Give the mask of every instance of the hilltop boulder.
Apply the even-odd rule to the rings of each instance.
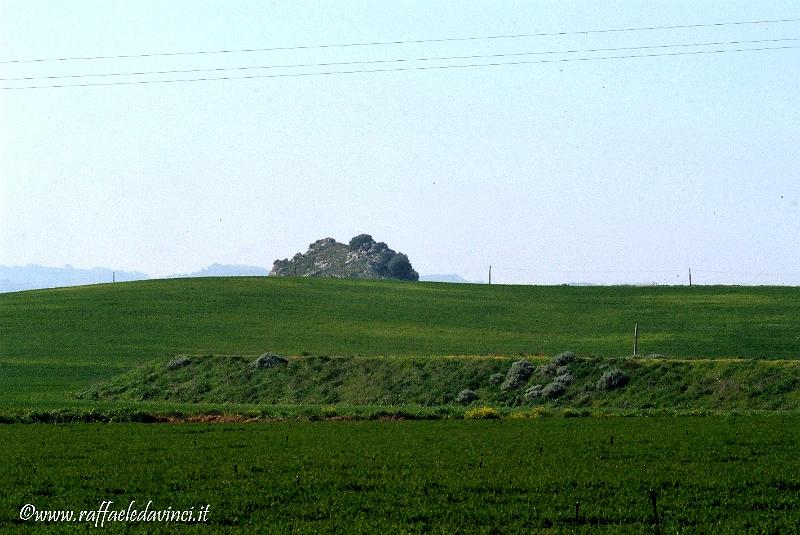
[[[306,254],[297,253],[290,259],[276,260],[269,275],[288,277],[321,277],[379,279],[391,279],[417,281],[419,276],[412,266],[407,255],[391,250],[386,243],[375,241],[370,234],[360,234],[351,239],[348,244],[338,242],[332,238],[324,238],[311,243]]]

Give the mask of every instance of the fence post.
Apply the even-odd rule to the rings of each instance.
[[[655,489],[650,489],[649,493],[655,525],[655,531],[656,535],[661,535],[660,528],[660,523],[657,510],[657,495]]]

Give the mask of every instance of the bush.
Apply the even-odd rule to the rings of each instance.
[[[356,250],[360,248],[366,244],[370,244],[374,243],[373,237],[368,234],[360,234],[355,236],[350,240],[348,245],[350,250]]]
[[[562,417],[566,418],[583,417],[587,417],[591,415],[589,411],[585,409],[580,410],[572,408],[567,407],[562,410],[561,415]]]
[[[567,373],[562,374],[555,377],[554,382],[557,382],[562,384],[566,386],[570,385],[574,383],[574,378],[571,374]]]
[[[179,356],[169,361],[168,366],[168,370],[175,370],[183,367],[191,363],[191,359],[187,357],[183,356]]]
[[[505,376],[503,374],[499,373],[494,373],[496,374],[491,375],[488,381],[490,385],[500,385],[503,381]]]
[[[545,399],[552,400],[558,398],[566,392],[566,386],[559,382],[552,382],[544,387],[542,391],[542,395]]]
[[[551,362],[544,364],[539,366],[538,373],[543,376],[547,376],[551,377],[556,375],[558,371],[559,366]]]
[[[535,407],[531,409],[529,413],[531,418],[535,418],[548,417],[552,416],[552,412],[544,406],[538,406],[540,407]]]
[[[628,375],[618,368],[613,368],[602,375],[598,381],[596,386],[598,390],[611,390],[625,386],[628,383],[629,379]]]
[[[524,398],[527,400],[532,400],[538,398],[542,396],[543,386],[539,384],[536,384],[527,389],[524,394]]]
[[[520,360],[512,363],[510,368],[506,375],[501,387],[502,390],[509,390],[517,388],[526,382],[533,372],[534,368],[532,364],[525,360]]]
[[[563,366],[572,362],[576,359],[576,354],[571,351],[566,351],[557,355],[551,359],[551,363],[555,364],[557,366]]]
[[[477,399],[478,397],[476,393],[470,389],[465,389],[460,391],[456,397],[456,400],[458,403],[467,404]]]
[[[512,411],[507,418],[512,419],[528,419],[541,418],[553,416],[553,412],[545,407],[543,406],[532,407],[530,410],[524,410]]]
[[[387,268],[390,275],[395,278],[405,280],[417,281],[419,277],[418,273],[413,268],[407,256],[403,253],[397,253],[388,261]]]
[[[480,408],[471,409],[465,412],[464,417],[466,419],[500,419],[500,414],[498,410],[494,408],[490,407],[482,407]]]

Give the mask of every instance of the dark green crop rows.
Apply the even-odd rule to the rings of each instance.
[[[184,424],[137,424],[1,425],[0,478],[6,491],[0,495],[0,529],[64,531],[66,525],[19,522],[19,509],[28,502],[42,509],[90,509],[109,499],[120,507],[153,500],[155,507],[188,508],[211,504],[208,525],[111,525],[112,532],[128,529],[177,532],[240,529],[264,533],[524,533],[553,531],[655,533],[649,490],[656,491],[661,533],[792,533],[800,530],[800,424],[800,416],[713,418],[615,418],[413,422],[333,422],[232,425]],[[576,520],[575,502],[581,502]]]

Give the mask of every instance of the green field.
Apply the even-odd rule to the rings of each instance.
[[[14,437],[0,449],[0,477],[6,490],[0,497],[0,529],[38,530],[46,525],[16,520],[20,509],[27,502],[43,510],[77,510],[97,508],[103,500],[113,500],[116,508],[125,508],[132,499],[141,505],[152,499],[155,507],[181,509],[211,505],[207,525],[121,524],[105,525],[115,533],[126,529],[183,532],[244,529],[253,533],[478,533],[584,532],[655,533],[648,491],[656,490],[661,533],[795,533],[800,527],[797,493],[800,488],[800,420],[796,415],[728,418],[634,418],[544,419],[521,421],[345,422],[210,425],[121,424],[11,425],[0,427],[0,434]],[[65,524],[46,524],[61,533]],[[575,501],[581,504],[575,521]]]
[[[180,510],[210,504],[208,525],[110,524],[111,532],[236,531],[282,533],[561,533],[783,533],[800,531],[800,450],[800,287],[526,287],[313,279],[234,278],[155,281],[0,294],[0,480],[8,490],[0,495],[0,532],[84,531],[95,527],[19,520],[20,508],[29,502],[42,510],[90,510],[106,499],[123,509],[132,500]],[[531,402],[521,394],[530,384],[553,380],[544,371],[552,356],[568,349],[579,354],[566,368],[574,380],[559,398]],[[521,387],[504,391],[491,377],[509,373],[513,362],[523,359],[537,369]],[[251,360],[266,350],[290,356],[287,366],[254,371]],[[601,375],[616,367],[630,378],[624,387],[609,391],[598,387]],[[497,409],[498,420],[463,419],[484,404]],[[455,394],[466,387],[479,394],[471,404],[455,403]],[[631,357],[633,324],[640,323],[640,357]],[[191,363],[173,369],[167,365],[175,355],[187,355]],[[658,527],[651,509],[650,489],[657,493]]]
[[[52,406],[85,386],[170,354],[259,354],[267,350],[290,355],[401,356],[466,355],[552,355],[570,348],[583,356],[617,357],[631,354],[633,323],[640,323],[640,352],[690,358],[729,357],[780,359],[800,357],[800,287],[580,287],[500,286],[323,279],[260,278],[160,280],[4,294],[0,295],[0,406]]]

